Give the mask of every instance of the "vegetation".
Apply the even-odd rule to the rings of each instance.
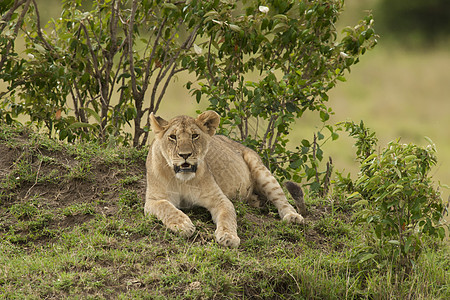
[[[88,10],[83,1],[64,1],[61,17],[50,21],[45,31],[41,29],[39,8],[34,0],[14,0],[2,6],[1,42],[5,45],[1,55],[0,79],[8,83],[8,90],[1,94],[0,114],[10,125],[18,115],[27,115],[32,123],[63,140],[99,140],[108,145],[131,144],[136,147],[146,145],[149,132],[149,114],[157,111],[172,77],[186,70],[195,76],[195,82],[187,82],[186,86],[198,100],[207,98],[211,107],[223,116],[222,133],[233,136],[260,153],[268,167],[280,177],[300,181],[304,178],[315,192],[326,194],[330,176],[331,162],[324,172],[319,170],[319,162],[323,160],[323,153],[320,148],[326,133],[318,132],[293,151],[286,149],[291,125],[308,110],[315,111],[333,140],[337,138],[332,125],[325,124],[333,111],[327,106],[327,94],[351,67],[359,61],[359,57],[377,43],[370,14],[355,26],[346,28],[344,36],[339,40],[335,25],[343,6],[342,0],[310,1],[243,1],[177,1],[95,1]],[[21,29],[24,33],[27,58],[19,56],[13,46]],[[148,90],[150,101],[145,101]]]
[[[382,267],[389,263],[394,263],[395,268],[404,269],[408,272],[423,249],[423,242],[426,237],[437,237],[442,240],[445,236],[444,216],[446,209],[440,193],[434,186],[429,174],[433,165],[436,163],[435,148],[434,144],[429,140],[430,144],[425,149],[413,144],[400,144],[398,140],[389,143],[387,148],[376,153],[377,140],[374,134],[361,123],[357,125],[352,122],[341,123],[342,128],[348,131],[356,138],[357,156],[360,162],[361,169],[355,182],[338,174],[337,184],[340,191],[352,193],[348,198],[360,198],[354,205],[361,207],[354,215],[356,224],[366,225],[367,243],[357,251],[355,259],[357,263],[375,263]]]
[[[327,123],[333,112],[328,106],[328,93],[365,51],[376,44],[372,16],[366,16],[357,26],[345,28],[342,39],[338,40],[335,25],[343,4],[340,0],[308,1],[246,1],[241,6],[232,1],[96,1],[90,9],[80,0],[63,2],[64,9],[60,18],[53,20],[42,31],[38,6],[36,0],[11,0],[0,3],[0,79],[9,86],[0,96],[0,262],[0,294],[6,298],[52,298],[73,297],[112,298],[302,298],[309,299],[386,298],[448,299],[450,295],[448,248],[442,245],[445,208],[439,191],[433,184],[429,174],[436,161],[434,144],[427,147],[391,142],[386,149],[377,151],[377,137],[364,126],[346,122],[335,128]],[[181,238],[167,231],[157,220],[144,217],[142,210],[145,187],[145,162],[149,112],[157,112],[170,81],[184,70],[196,76],[185,85],[198,101],[208,100],[211,108],[223,114],[222,132],[240,140],[259,151],[269,167],[281,180],[291,178],[312,188],[305,195],[308,212],[306,225],[292,226],[279,221],[272,206],[257,211],[236,200],[241,246],[237,249],[223,249],[212,238],[214,226],[208,213],[200,208],[189,212],[197,228],[196,234],[190,239]],[[360,169],[356,179],[338,174],[335,190],[331,187],[332,163],[330,158],[324,171],[320,171],[323,141],[337,139],[339,130],[346,130],[354,137]],[[291,125],[308,111],[312,112],[321,129],[309,139],[301,138],[295,151],[286,149]],[[24,33],[27,56],[21,57],[14,48],[20,33]],[[37,131],[21,126],[15,119],[24,114]],[[48,132],[46,138],[35,132]]]
[[[447,248],[432,240],[424,241],[429,248],[419,254],[407,276],[401,276],[393,263],[381,268],[363,268],[350,260],[354,248],[365,243],[365,233],[352,225],[351,216],[357,210],[342,195],[323,198],[305,198],[309,212],[306,225],[289,225],[279,220],[274,207],[268,207],[260,211],[237,201],[238,230],[243,244],[237,249],[227,249],[218,245],[213,238],[214,224],[206,210],[198,209],[188,212],[197,227],[197,233],[189,240],[167,231],[156,219],[144,217],[142,210],[145,187],[144,171],[145,151],[129,148],[106,149],[94,143],[84,143],[75,146],[47,139],[24,128],[3,125],[0,131],[0,154],[3,158],[0,162],[2,192],[0,200],[0,294],[5,298],[123,298],[192,299],[202,298],[311,299],[447,299],[450,293],[448,260],[450,256]]]

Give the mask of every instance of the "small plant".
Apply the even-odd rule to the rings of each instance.
[[[124,178],[119,180],[118,182],[121,186],[125,186],[130,185],[137,182],[142,179],[143,176],[139,176],[136,175],[132,176],[128,176]]]
[[[134,190],[125,189],[121,191],[121,194],[119,199],[119,203],[122,205],[130,208],[140,204],[140,199],[138,196],[136,191]]]
[[[380,261],[384,257],[399,262],[399,266],[409,268],[421,252],[423,245],[423,235],[444,239],[445,234],[443,216],[445,207],[439,191],[435,188],[429,175],[432,166],[436,164],[436,150],[434,145],[429,139],[430,145],[424,148],[411,144],[401,144],[398,140],[389,143],[387,147],[378,154],[374,149],[376,142],[375,135],[361,124],[360,126],[350,123],[346,123],[344,128],[359,139],[356,144],[358,157],[361,161],[360,172],[355,182],[350,185],[346,177],[340,186],[353,187],[353,193],[350,198],[360,197],[360,200],[354,205],[363,208],[355,213],[356,224],[366,224],[369,228],[369,235],[374,235],[367,239],[369,247],[361,248],[354,257],[359,263],[370,260]]]
[[[17,219],[21,220],[25,220],[33,218],[36,214],[38,214],[39,210],[34,201],[28,201],[30,202],[18,203],[17,203],[13,205],[9,208],[9,212],[14,215]]]
[[[67,207],[62,210],[62,214],[67,217],[68,216],[74,216],[79,214],[86,215],[91,215],[95,214],[95,210],[94,206],[90,203],[82,203],[78,204],[78,203]]]
[[[68,180],[73,179],[87,180],[87,181],[91,180],[91,176],[92,174],[91,170],[92,166],[90,162],[89,161],[85,159],[81,159],[78,163],[78,164],[71,168],[69,172],[66,176],[67,181]]]
[[[332,217],[325,217],[321,219],[314,225],[314,229],[319,232],[325,235],[330,236],[343,236],[348,235],[350,231],[347,225],[340,219],[330,216]]]

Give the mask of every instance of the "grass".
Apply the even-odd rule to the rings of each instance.
[[[450,295],[448,249],[435,243],[420,256],[412,273],[405,277],[391,269],[363,269],[350,262],[351,251],[363,242],[358,228],[351,226],[352,205],[343,199],[331,197],[326,199],[306,198],[309,212],[306,225],[290,225],[280,221],[273,207],[260,211],[237,201],[238,231],[242,241],[239,249],[227,249],[218,245],[213,239],[214,225],[208,212],[200,208],[188,212],[197,229],[193,237],[186,239],[171,233],[157,219],[144,217],[142,208],[145,189],[145,150],[125,149],[103,149],[94,144],[68,145],[40,137],[25,129],[3,126],[0,130],[0,155],[5,158],[0,162],[0,180],[3,190],[8,196],[1,196],[0,208],[0,297],[8,299],[72,298],[119,299],[141,298],[154,299],[342,299],[447,299]],[[89,168],[80,168],[89,162]],[[22,179],[14,181],[19,173]]]

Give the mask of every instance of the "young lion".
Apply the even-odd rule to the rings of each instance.
[[[187,116],[178,116],[169,121],[150,115],[151,127],[155,134],[155,138],[150,147],[146,163],[147,171],[147,185],[145,206],[144,210],[147,215],[154,215],[166,225],[169,229],[187,237],[191,236],[194,232],[195,228],[189,217],[180,210],[195,205],[204,207],[209,210],[216,225],[215,238],[220,245],[231,247],[237,247],[240,242],[237,232],[237,226],[235,209],[230,199],[242,199],[255,200],[258,194],[264,196],[276,206],[282,219],[291,223],[303,223],[304,219],[288,202],[281,187],[271,173],[263,164],[259,156],[252,150],[223,136],[215,135],[220,119],[219,115],[213,111],[205,111],[195,119]]]

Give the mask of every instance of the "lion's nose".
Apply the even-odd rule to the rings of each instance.
[[[191,153],[179,153],[178,155],[184,159],[186,160],[193,154]]]

